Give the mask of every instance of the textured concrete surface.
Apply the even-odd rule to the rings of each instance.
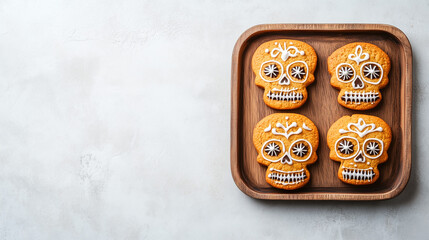
[[[429,103],[428,78],[424,70],[429,64],[428,1],[353,1],[349,2],[319,1],[193,1],[186,4],[173,1],[142,1],[138,0],[110,1],[24,1],[2,0],[0,4],[0,239],[256,239],[260,238],[283,239],[428,239],[429,209],[429,163],[426,155],[429,138]],[[392,23],[408,35],[414,50],[414,103],[413,168],[411,180],[403,193],[393,200],[380,202],[298,202],[262,201],[251,199],[238,190],[231,177],[229,164],[230,74],[231,55],[234,44],[241,33],[251,26],[262,23],[354,23]]]

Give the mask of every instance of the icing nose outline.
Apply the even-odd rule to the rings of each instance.
[[[283,75],[279,81],[279,84],[282,85],[290,85],[290,81],[286,76],[286,74],[283,74]]]
[[[359,151],[359,154],[354,158],[354,162],[364,162],[366,161],[364,155],[363,157],[362,151]]]
[[[354,79],[352,83],[352,87],[355,89],[360,89],[364,88],[364,83],[360,77],[361,76],[356,76],[356,78]]]
[[[284,157],[281,159],[281,163],[284,164],[288,163],[286,164],[291,165],[292,165],[292,161],[288,155],[288,153],[286,153]]]

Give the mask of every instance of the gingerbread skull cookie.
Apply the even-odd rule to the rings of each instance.
[[[342,117],[333,124],[328,131],[327,142],[330,149],[330,157],[332,160],[342,162],[338,171],[338,178],[343,182],[356,185],[361,185],[372,184],[378,179],[380,174],[378,169],[378,165],[386,161],[388,157],[387,151],[391,142],[391,130],[387,123],[378,117],[373,116],[356,114],[356,115]]]
[[[388,84],[388,75],[390,68],[390,58],[384,51],[375,45],[369,43],[358,42],[348,44],[336,50],[328,59],[328,70],[331,75],[331,85],[340,90],[338,97],[338,102],[343,106],[350,109],[359,110],[364,110],[374,108],[381,101],[382,97],[380,90]]]
[[[284,39],[279,39],[263,43],[256,50],[252,59],[252,68],[255,75],[255,81],[256,85],[264,88],[263,100],[269,106],[276,109],[294,109],[303,105],[308,97],[306,87],[312,83],[315,79],[313,74],[315,70],[317,62],[317,56],[313,48],[306,43],[300,41]]]
[[[319,141],[318,131],[313,122],[303,115],[284,113],[278,113],[267,116],[256,125],[253,135],[253,143],[258,153],[257,160],[259,163],[268,167],[266,171],[265,178],[268,183],[274,187],[289,190],[300,188],[309,182],[310,174],[306,165],[314,163],[317,159],[316,151],[318,147]]]

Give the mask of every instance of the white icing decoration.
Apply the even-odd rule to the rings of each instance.
[[[354,157],[358,154],[360,148],[358,139],[353,137],[345,136],[340,138],[335,142],[335,152],[337,156],[341,159],[348,160],[346,159],[350,159]],[[355,153],[350,156],[346,157],[341,156],[338,152],[337,149],[339,148],[337,147],[339,142],[344,139],[352,139],[356,141],[357,145],[357,149]]]
[[[286,88],[277,89],[279,88],[273,88],[272,91],[283,92],[287,93],[290,92],[297,90],[299,89],[297,88],[290,88],[292,89]],[[286,121],[288,118],[289,117],[286,117]]]
[[[363,64],[362,64],[360,68],[360,76],[356,74],[354,69],[352,65],[348,63],[342,63],[336,66],[336,76],[337,80],[344,83],[348,83],[353,81],[359,76],[361,81],[365,82],[369,84],[376,85],[380,83],[382,79],[384,74],[382,66],[378,63],[374,62],[367,62]],[[361,76],[369,77],[370,72],[369,74],[365,72],[365,68],[371,64],[376,65],[380,69],[378,74],[380,75],[377,78],[379,80],[375,82],[370,79],[370,80],[367,79]],[[347,68],[354,72],[350,72],[342,69],[344,69]],[[342,76],[347,76],[345,80],[341,79]],[[353,73],[354,77],[352,79],[351,77]]]
[[[382,66],[378,63],[374,62],[368,62],[364,64],[363,64],[360,69],[361,76],[366,76],[365,73],[365,69],[364,71],[365,66],[369,64],[373,64],[378,66],[380,70],[380,75],[377,82],[373,82],[365,79],[365,78],[362,77],[361,79],[366,82],[373,85],[376,85],[380,83],[383,77],[383,73],[384,74]]]
[[[271,129],[271,124],[266,128],[265,127],[264,132],[269,132]]]
[[[289,78],[287,78],[286,74],[282,74],[284,75],[280,78],[279,83],[281,85],[290,85],[290,81]]]
[[[298,66],[296,66],[292,68],[291,75],[296,78],[301,79],[304,74],[305,76],[305,73],[304,69]]]
[[[272,142],[279,142],[283,148],[277,150],[285,149],[285,145],[281,140],[277,139],[270,139],[264,142],[260,150],[260,154],[267,161],[275,163],[280,161],[284,164],[287,163],[290,165],[292,164],[292,160],[298,162],[304,162],[308,160],[312,155],[312,150],[313,152],[312,146],[310,142],[304,139],[299,139],[293,142],[290,146],[287,152],[286,152],[281,156],[275,160],[270,159],[265,156],[264,151],[271,155],[270,153],[275,153],[276,149]],[[290,118],[286,116],[285,118],[286,120],[286,126],[280,123],[276,123],[276,127],[284,130],[284,133],[277,132],[276,128],[271,128],[271,125],[264,129],[264,132],[269,132],[271,130],[272,134],[286,137],[288,139],[292,135],[294,135],[302,133],[302,129],[300,126],[296,131],[292,131],[291,128],[298,127],[297,123],[293,121],[290,125],[287,121]],[[307,150],[302,147],[292,149],[298,141],[302,141],[307,143],[309,148]],[[298,156],[303,157],[308,151],[308,157],[304,159],[296,159],[291,156],[291,150]],[[308,127],[303,124],[304,129],[311,131]],[[286,155],[288,159],[284,159],[285,162],[283,162],[283,159]],[[300,143],[303,147],[305,144]]]
[[[288,185],[297,184],[303,181],[307,177],[305,173],[305,169],[303,169],[296,171],[284,171],[272,168],[269,170],[273,172],[268,174],[268,178],[278,181],[275,181],[276,184]],[[283,173],[285,174],[280,174]]]
[[[355,73],[355,71],[352,65],[348,63],[340,63],[342,64],[338,64],[336,68],[336,74],[337,80],[344,83],[348,83],[355,79],[357,77]],[[354,72],[349,73],[349,79],[344,80],[340,78],[340,76],[344,76],[345,73],[341,73],[341,69],[343,68],[347,68]],[[350,77],[353,76],[353,78]]]
[[[299,101],[303,100],[303,95],[302,93],[298,93],[292,90],[290,91],[281,91],[276,93],[276,91],[275,92],[274,89],[268,92],[266,96],[270,99],[275,100],[287,101],[291,101],[296,102],[294,101]],[[275,89],[277,90],[279,89]]]
[[[306,170],[302,169],[297,171],[284,171],[273,168],[270,168],[270,171],[274,171],[282,173],[297,173],[305,171]]]
[[[355,89],[363,89],[364,87],[364,82],[363,82],[361,77],[359,76],[355,76],[357,77],[353,80],[352,85],[352,87]],[[360,84],[358,84],[358,81],[360,81]]]
[[[280,142],[282,145],[283,150],[284,146],[283,142],[277,139],[270,139],[263,144],[260,153],[261,151],[261,156],[267,161],[275,163],[281,161],[286,155],[289,159],[289,161],[286,160],[283,164],[287,163],[292,166],[292,161],[300,162],[304,162],[308,160],[312,155],[312,150],[313,152],[312,146],[309,141],[308,141],[304,139],[299,139],[293,142],[290,146],[287,152],[277,159],[275,160],[268,159],[264,154],[264,152],[269,151],[269,152],[272,150],[274,153],[275,149],[269,148],[268,150],[269,145],[273,143],[274,142]],[[296,142],[300,142],[298,141],[303,141],[307,143],[309,147],[309,150],[306,150],[310,153],[307,158],[303,159],[299,159],[293,158],[290,154],[291,151],[297,151],[292,149],[292,146],[294,146]],[[265,145],[269,142],[270,142],[267,146]],[[270,153],[267,153],[268,154],[271,156]],[[299,156],[301,155],[295,154]]]
[[[304,51],[299,51],[297,47],[293,46],[286,47],[286,42],[284,42],[284,48],[282,48],[281,44],[276,42],[275,45],[279,46],[271,51],[271,55],[273,58],[278,56],[281,52],[281,58],[284,62],[285,61],[290,57],[296,57],[299,52],[300,55],[304,55]],[[291,50],[295,50],[295,52],[291,54]]]
[[[304,171],[300,173],[288,173],[284,174],[276,173],[272,173],[268,174],[268,178],[275,180],[274,183],[284,185],[291,185],[298,184],[306,180],[304,179],[307,177]]]
[[[277,77],[279,72],[277,66],[275,64],[271,64],[271,65],[266,66],[264,70],[264,74],[267,76],[272,77],[270,78]]]
[[[286,164],[291,165],[293,164],[292,159],[290,156],[290,155],[287,151],[286,153],[281,160],[282,165],[283,164],[284,164],[288,163]]]
[[[374,91],[367,92],[363,91],[362,92],[354,91],[345,91],[344,95],[340,98],[346,103],[353,104],[368,103],[374,104],[379,98],[379,93]]]
[[[293,82],[299,83],[303,83],[307,80],[308,76],[307,71],[308,73],[308,65],[306,62],[302,61],[296,61],[289,64],[286,68],[286,73],[284,73],[284,69],[282,64],[275,60],[269,60],[267,61],[262,63],[260,69],[259,74],[262,80],[269,83],[280,81],[285,78]],[[297,80],[293,79],[289,73],[289,68],[290,68],[292,64],[296,64],[297,63],[301,63],[305,66],[304,69],[305,78],[301,80]],[[265,75],[269,75],[271,77],[273,76],[278,78],[272,79],[267,79],[266,80]],[[277,65],[274,64],[267,66],[264,69],[263,66],[268,63],[276,63]],[[280,66],[280,69],[275,69],[279,67],[276,66]],[[284,83],[279,83],[284,85],[286,84]],[[290,83],[286,83],[287,86]]]
[[[363,146],[365,146],[368,140],[369,141],[377,141],[379,143],[379,147],[380,147],[378,155],[372,156],[368,154],[364,151],[363,150],[365,157],[372,159],[375,159],[381,156],[384,150],[384,146],[383,141],[379,140],[381,139],[373,138],[369,138],[364,141]]]
[[[303,123],[302,128],[306,130],[310,131],[313,130],[308,127],[308,125],[307,127],[305,123]]]
[[[297,61],[290,63],[286,68],[286,74],[288,78],[289,79],[293,82],[299,83],[303,83],[307,80],[308,76],[308,74],[305,74],[305,78],[302,80],[295,80],[290,76],[289,71],[290,66],[296,63],[303,63],[305,67],[304,71],[307,72],[308,72],[308,66],[306,62],[302,61]]]
[[[380,75],[380,70],[377,69],[377,66],[373,65],[367,65],[369,66],[365,66],[363,71],[365,76],[366,77],[371,79],[375,79],[379,77]]]
[[[264,151],[270,156],[277,156],[281,151],[278,145],[273,142],[272,142],[270,143],[269,143],[266,147]]]
[[[375,128],[375,124],[374,123],[368,124],[366,124],[364,120],[361,118],[359,118],[357,123],[349,123],[347,126],[348,130],[341,129],[338,131],[342,134],[347,133],[354,133],[358,134],[358,136],[362,138],[368,134],[374,132],[382,132],[383,130],[381,127]],[[353,129],[351,128],[353,126],[357,129]]]
[[[259,74],[262,80],[264,80],[266,82],[275,82],[282,78],[281,77],[276,79],[272,80],[265,79],[265,78],[262,72],[265,71],[265,68],[263,68],[264,65],[268,63],[276,63],[281,68],[278,75],[276,76],[283,76],[283,70],[284,72],[283,66],[280,62],[273,60],[268,60],[270,61],[263,62],[260,69]]]
[[[362,151],[359,151],[357,156],[354,158],[354,162],[362,162],[362,163],[366,161],[364,155],[362,155]]]
[[[274,163],[279,162],[283,157],[286,153],[284,155],[279,157],[278,159],[274,160],[269,159],[265,156],[264,151],[265,149],[265,145],[269,142],[278,142],[282,145],[282,149],[285,149],[284,143],[281,140],[277,139],[271,139],[264,142],[264,143],[261,148],[260,153],[263,158],[268,161]]]
[[[352,168],[342,167],[342,178],[345,180],[355,180],[366,181],[371,182],[372,181],[375,174],[372,167],[365,169],[356,168]]]
[[[293,122],[290,126],[288,122],[286,122],[286,127],[282,124],[281,123],[277,123],[276,126],[277,128],[281,128],[286,132],[282,133],[277,132],[277,130],[273,128],[272,131],[273,134],[276,135],[280,135],[286,137],[287,139],[292,135],[299,134],[303,131],[301,130],[303,129],[299,128],[295,131],[288,132],[293,127],[297,127],[297,123],[295,122]]]
[[[308,160],[312,155],[313,151],[312,146],[310,142],[304,139],[299,139],[295,141],[290,145],[288,152],[291,159],[292,160],[298,162],[304,162]],[[294,144],[300,141],[303,141],[307,143],[309,147],[309,148],[308,152],[310,153],[307,158],[300,160],[301,159],[296,159],[292,157],[291,156],[290,154],[292,146],[296,145]]]
[[[349,169],[362,170],[358,168],[354,169],[356,168],[353,168],[343,167],[345,166],[341,167],[344,169]],[[374,168],[370,167],[366,170],[370,169],[368,170],[374,170],[372,169]]]
[[[353,53],[348,55],[348,59],[355,61],[358,65],[359,63],[365,61],[369,59],[369,54],[367,53],[363,53],[362,47],[359,44],[356,48],[354,55]]]
[[[341,77],[339,78],[345,81],[350,79],[353,75],[353,70],[349,67],[342,66],[338,73],[338,75]]]
[[[374,142],[370,142],[367,146],[366,151],[368,154],[372,156],[373,155],[378,155],[380,150],[378,144],[379,143]]]
[[[275,181],[276,184],[288,185],[292,185],[297,184],[305,180],[299,180],[296,182],[290,182],[292,183],[287,182],[289,183],[285,182]],[[302,177],[303,178],[305,178],[304,174]]]
[[[342,139],[344,140],[340,142],[338,148],[339,151],[344,154],[348,154],[346,155],[353,153],[353,149],[354,145],[349,141],[345,139]]]
[[[265,49],[265,52],[268,53],[269,53],[269,49]]]
[[[304,144],[300,143],[298,144],[297,144],[292,148],[292,152],[296,155],[300,157],[302,157],[306,154],[308,150],[306,148]]]

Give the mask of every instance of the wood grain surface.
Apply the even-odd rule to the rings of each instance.
[[[292,199],[299,200],[377,200],[393,198],[403,190],[408,181],[411,168],[411,115],[412,93],[412,52],[410,44],[405,34],[393,26],[374,24],[271,24],[252,27],[239,38],[234,48],[232,61],[231,152],[231,170],[236,185],[246,194],[254,198],[280,200]],[[319,157],[317,162],[308,166],[311,176],[310,182],[300,190],[288,191],[274,188],[267,184],[264,177],[267,167],[256,163],[257,152],[252,143],[253,129],[257,122],[271,113],[285,112],[303,114],[312,120],[318,126],[320,141],[317,153]],[[262,42],[282,38],[299,40],[310,44],[319,56],[315,75],[316,81],[307,88],[309,95],[307,102],[300,108],[293,110],[276,110],[266,106],[262,98],[263,90],[254,84],[254,74],[251,68],[252,54]],[[331,161],[326,141],[326,135],[331,124],[344,115],[351,115],[355,113],[373,115],[382,118],[391,126],[393,137],[388,153],[389,157],[386,163],[379,165],[380,177],[375,183],[367,186],[356,186],[343,183],[336,177],[340,162]],[[338,90],[330,86],[330,75],[327,70],[327,58],[336,49],[346,44],[359,41],[373,43],[385,51],[390,57],[392,66],[389,75],[389,84],[381,91],[383,99],[378,106],[371,110],[357,111],[342,107],[337,101]]]

